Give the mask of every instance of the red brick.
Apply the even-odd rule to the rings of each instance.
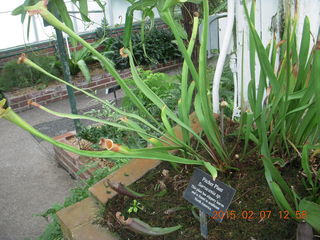
[[[19,104],[10,104],[10,107],[14,110],[18,109],[19,108]]]
[[[27,101],[24,101],[19,103],[19,107],[24,107],[28,105]]]
[[[97,80],[96,85],[99,85],[109,82],[109,79],[103,79],[98,81]]]
[[[50,94],[48,95],[43,95],[36,98],[36,102],[40,103],[52,98],[52,95]]]
[[[26,95],[21,96],[15,97],[10,99],[10,103],[16,103],[26,100]]]

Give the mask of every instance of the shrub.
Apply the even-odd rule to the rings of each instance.
[[[100,39],[105,38],[105,37],[110,35],[111,32],[108,21],[105,19],[103,19],[101,23],[100,27],[97,28],[95,32],[97,37]]]
[[[132,33],[132,41],[134,57],[137,65],[148,65],[161,63],[165,63],[169,61],[181,58],[181,54],[178,49],[177,45],[173,42],[174,38],[173,34],[169,30],[165,29],[160,29],[155,27],[145,34],[145,46],[147,57],[144,53],[143,46],[141,38],[141,33]],[[118,37],[113,40],[113,44],[112,42],[111,45],[109,40],[105,45],[106,50],[111,52],[108,57],[113,61],[117,69],[124,69],[129,68],[128,58],[122,58],[119,53],[119,51],[123,46],[122,37]]]
[[[146,71],[139,69],[140,76],[148,87],[167,104],[168,107],[174,111],[176,109],[179,96],[180,96],[180,91],[179,84],[174,80],[178,80],[174,77],[172,77],[164,73],[153,73],[150,70]],[[131,88],[134,93],[148,110],[156,119],[160,119],[161,112],[159,108],[153,104],[153,102],[142,93],[136,86],[132,79],[126,79],[127,83]],[[133,103],[128,96],[124,96],[122,103],[122,107],[129,112],[137,111],[136,107]]]
[[[47,85],[52,79],[36,70],[35,70],[28,66],[24,64],[17,64],[15,60],[7,62],[4,66],[0,79],[0,89],[6,91],[11,90],[15,88],[22,88],[27,87],[34,86],[38,84],[42,84]],[[31,55],[29,58],[47,71],[54,75],[61,75],[61,68],[60,64],[55,56],[42,56]]]

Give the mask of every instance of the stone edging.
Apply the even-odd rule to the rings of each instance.
[[[6,96],[9,102],[11,108],[17,112],[21,112],[27,110],[31,108],[28,104],[28,100],[32,100],[42,105],[46,105],[46,104],[59,101],[68,98],[66,86],[61,84],[54,87],[46,89],[31,93],[27,93],[23,95],[16,96],[12,93],[8,92]],[[101,74],[92,76],[92,79],[90,83],[85,82],[85,80],[81,79],[74,84],[80,88],[84,88],[87,90],[95,90],[99,89],[106,88],[116,85],[115,79],[108,73]],[[153,66],[143,67],[145,70],[149,69],[154,71],[152,72],[163,72],[169,70],[174,69],[180,66],[182,62],[175,61],[171,61],[165,64],[160,64]],[[130,69],[120,70],[119,73],[122,78],[127,78],[131,76]],[[80,92],[75,90],[75,94],[83,94]]]

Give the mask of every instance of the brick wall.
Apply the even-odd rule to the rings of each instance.
[[[74,153],[66,151],[62,149],[55,146],[52,148],[54,148],[55,158],[58,164],[64,168],[67,172],[75,178],[77,178],[88,179],[96,169],[91,168],[79,174],[79,171],[83,168],[84,168],[86,164],[90,163],[90,158],[86,157],[82,157]],[[72,131],[64,134],[60,136],[53,138],[56,140],[62,143],[64,143],[70,145],[69,139],[74,137],[76,132]],[[76,144],[72,146],[77,148]]]
[[[62,100],[68,98],[66,87],[63,83],[54,87],[34,92],[28,93],[21,95],[17,95],[12,92],[5,93],[8,100],[10,107],[17,112],[25,111],[31,108],[28,104],[28,100],[32,100],[42,105]],[[94,90],[106,88],[116,85],[115,79],[108,73],[93,75],[90,83],[85,82],[84,78],[78,80],[74,84],[79,87],[88,90]],[[156,72],[164,72],[178,67],[182,64],[176,61],[172,61],[165,64],[159,64],[155,66],[149,67],[144,67],[144,69],[150,69]],[[119,73],[122,78],[127,78],[131,76],[131,73],[129,69],[119,71]],[[75,90],[75,94],[81,94],[81,92]]]

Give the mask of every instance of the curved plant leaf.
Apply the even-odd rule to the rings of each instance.
[[[320,205],[313,202],[308,201],[304,199],[301,202],[300,200],[299,209],[301,211],[305,211],[307,212],[305,221],[310,224],[316,231],[320,232]]]
[[[117,211],[116,216],[117,220],[127,228],[137,233],[153,236],[160,236],[168,234],[174,232],[178,230],[182,227],[181,225],[173,226],[175,227],[162,228],[156,227],[152,227],[148,224],[136,218],[128,218],[126,221],[119,211],[118,213]]]

